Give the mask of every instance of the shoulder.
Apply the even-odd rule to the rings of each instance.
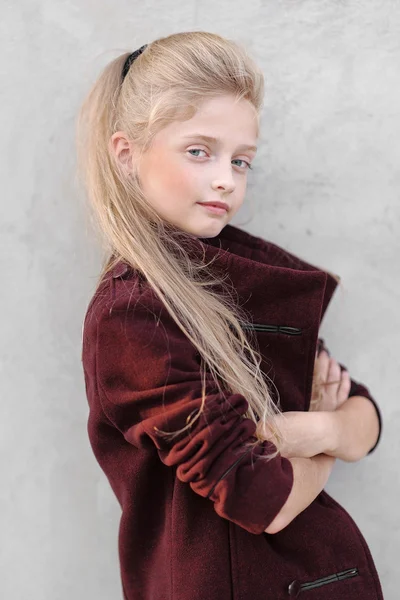
[[[84,332],[88,335],[93,328],[97,329],[100,323],[109,320],[113,315],[117,315],[122,313],[126,314],[135,310],[138,311],[140,307],[154,311],[159,301],[141,274],[135,269],[122,260],[117,262],[112,269],[105,273],[99,282],[88,304],[84,318],[83,327]]]
[[[167,356],[169,361],[177,360],[186,364],[192,368],[197,366],[197,351],[172,317],[162,301],[144,278],[128,265],[119,263],[104,275],[99,285],[86,313],[83,326],[83,339],[82,360],[84,365],[95,358],[105,372],[112,364],[129,365],[136,370],[142,365],[143,374],[148,373],[146,365],[158,360],[160,372],[165,368]]]

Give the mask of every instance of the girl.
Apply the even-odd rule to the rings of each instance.
[[[323,490],[337,458],[355,462],[374,449],[380,436],[380,412],[367,387],[349,377],[344,366],[329,357],[317,332],[338,283],[338,277],[228,223],[243,203],[249,169],[256,153],[264,86],[263,74],[240,45],[209,32],[189,32],[170,35],[117,58],[106,67],[85,100],[79,118],[79,158],[93,212],[105,242],[108,257],[84,319],[82,358],[89,407],[88,432],[92,449],[120,504],[119,553],[124,600],[279,600],[300,595],[320,600],[382,600],[379,578],[365,539],[348,513]]]

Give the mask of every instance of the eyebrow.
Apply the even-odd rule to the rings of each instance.
[[[197,133],[195,133],[184,136],[185,139],[190,138],[198,138],[210,143],[216,143],[219,141],[217,138]],[[243,144],[238,147],[240,148],[244,148],[250,150],[257,151],[257,146],[253,145],[252,145]]]

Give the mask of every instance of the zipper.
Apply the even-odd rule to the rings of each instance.
[[[331,583],[355,577],[359,575],[358,568],[352,568],[341,572],[312,581],[313,582],[300,583],[296,580],[291,583],[288,587],[289,596],[293,597],[297,597],[301,592],[316,588]]]
[[[302,335],[302,329],[294,327],[281,325],[270,325],[258,323],[242,323],[242,327],[245,329],[275,333],[283,333],[289,335]]]

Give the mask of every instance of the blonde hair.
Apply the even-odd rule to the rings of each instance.
[[[204,100],[221,95],[232,95],[238,100],[245,98],[253,105],[258,126],[264,93],[264,78],[262,72],[239,44],[213,33],[203,32],[180,32],[152,41],[131,65],[124,81],[121,75],[125,61],[130,53],[124,53],[108,64],[90,90],[78,115],[77,130],[78,168],[83,177],[95,222],[103,239],[108,257],[101,271],[100,280],[121,259],[142,274],[179,327],[197,349],[201,357],[202,403],[196,416],[190,416],[185,427],[175,432],[159,432],[168,436],[175,436],[190,427],[203,411],[206,398],[205,374],[208,367],[220,393],[243,394],[249,405],[245,416],[256,423],[255,436],[258,440],[245,445],[254,446],[265,441],[267,429],[275,436],[276,452],[259,456],[269,460],[278,454],[282,433],[273,422],[274,415],[280,414],[279,395],[276,405],[270,393],[266,375],[260,369],[261,358],[255,333],[251,331],[243,332],[240,321],[250,321],[247,311],[236,302],[234,290],[225,285],[222,294],[212,289],[213,285],[223,286],[225,277],[217,276],[201,258],[194,260],[184,251],[186,242],[194,243],[193,236],[177,229],[162,220],[145,198],[136,174],[127,178],[110,148],[110,137],[117,131],[123,130],[143,154],[158,131],[174,120],[191,118]],[[220,383],[225,383],[225,392]]]

